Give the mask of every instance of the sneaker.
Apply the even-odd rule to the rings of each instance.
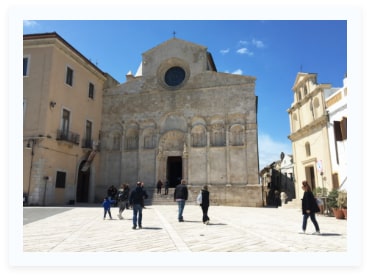
[[[208,219],[205,223],[207,226],[209,224],[209,220]]]
[[[312,234],[314,235],[320,235],[320,231],[317,231]]]
[[[136,226],[134,226],[131,228],[135,230],[136,228]]]
[[[139,229],[142,229],[142,227],[143,226],[139,225]]]

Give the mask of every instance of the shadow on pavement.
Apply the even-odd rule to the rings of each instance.
[[[321,236],[342,236],[342,234],[334,233],[321,233]]]

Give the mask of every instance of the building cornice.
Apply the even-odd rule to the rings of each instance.
[[[322,116],[318,118],[309,124],[303,127],[297,131],[289,135],[288,138],[292,141],[296,141],[307,136],[311,134],[313,130],[317,130],[321,128],[326,128],[328,120],[327,116],[326,115],[322,115]]]

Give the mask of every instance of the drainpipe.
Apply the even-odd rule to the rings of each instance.
[[[34,147],[35,141],[36,140],[32,139],[28,142],[31,142],[32,146],[31,146],[31,159],[29,173],[29,181],[27,193],[27,205],[29,205],[29,199],[31,183],[32,171],[33,165],[34,151]],[[30,147],[29,144],[31,143],[28,143],[26,147],[27,148],[29,148]]]

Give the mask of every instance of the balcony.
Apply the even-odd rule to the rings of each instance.
[[[82,148],[91,149],[93,149],[93,141],[92,139],[88,139],[84,138],[83,140],[82,138],[82,141],[81,145],[82,143]]]
[[[66,141],[74,144],[79,145],[80,135],[76,133],[69,131],[61,130],[57,130],[57,135],[56,140],[62,141]]]

